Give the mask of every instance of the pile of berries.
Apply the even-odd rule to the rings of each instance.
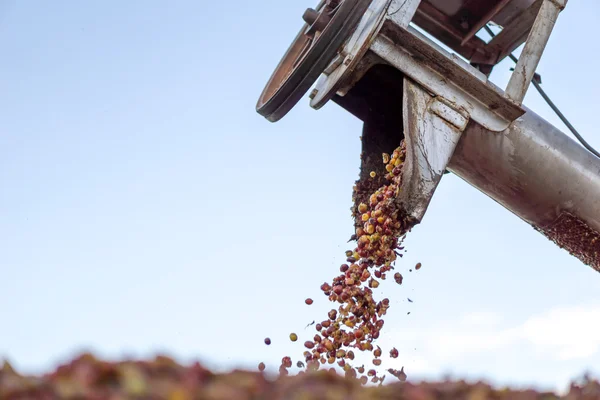
[[[133,360],[109,363],[86,354],[42,376],[27,376],[19,374],[8,363],[0,364],[0,399],[6,400],[81,399],[138,399],[175,400],[180,399],[231,400],[319,399],[328,400],[351,399],[361,400],[446,399],[509,400],[513,399],[530,400],[585,400],[600,399],[600,382],[586,378],[580,383],[572,384],[568,393],[563,398],[551,393],[542,393],[531,390],[512,391],[508,389],[496,390],[483,383],[449,382],[412,384],[408,382],[369,388],[362,387],[357,381],[348,380],[327,371],[291,377],[280,377],[274,380],[268,379],[261,373],[252,373],[238,370],[222,374],[216,374],[199,364],[182,365],[167,357],[162,356],[152,360]],[[401,379],[403,373],[397,372]],[[374,374],[370,370],[367,375]]]

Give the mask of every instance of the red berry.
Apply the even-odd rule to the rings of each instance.
[[[378,346],[376,350],[373,353],[375,357],[381,357],[382,353],[382,351],[380,347]]]
[[[292,366],[292,361],[290,357],[288,356],[286,356],[282,358],[282,366],[284,366],[286,368],[291,368]]]

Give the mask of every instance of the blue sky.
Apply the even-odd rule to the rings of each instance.
[[[344,258],[345,243],[352,231],[349,209],[353,182],[358,174],[361,123],[332,103],[316,113],[305,100],[282,121],[272,125],[256,114],[253,107],[265,81],[299,28],[300,14],[309,5],[303,0],[248,2],[157,1],[43,2],[9,0],[0,3],[0,267],[0,354],[26,373],[43,371],[83,349],[92,349],[107,357],[145,356],[165,351],[183,360],[199,359],[218,369],[255,366],[263,360],[274,370],[283,355],[300,356],[302,346],[286,340],[291,330],[306,338],[305,324],[324,317],[329,305],[319,294],[319,284],[333,277]],[[600,276],[546,240],[533,229],[453,175],[444,177],[422,225],[416,228],[406,241],[409,252],[398,266],[406,275],[404,286],[381,285],[393,306],[387,318],[382,345],[399,347],[401,356],[394,366],[404,365],[410,378],[438,378],[450,371],[455,376],[507,383],[565,387],[567,381],[590,369],[600,376]],[[598,41],[591,39],[600,11],[600,4],[593,0],[571,1],[558,23],[540,67],[545,89],[592,144],[600,148],[596,118],[600,85]],[[537,94],[531,91],[526,100],[528,107],[562,127]],[[508,80],[510,63],[504,62],[492,76],[501,88]],[[418,261],[425,266],[418,273],[406,271]],[[308,295],[317,301],[311,308],[302,303]],[[274,339],[271,348],[261,344],[265,335]]]

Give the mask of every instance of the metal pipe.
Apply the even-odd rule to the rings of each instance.
[[[466,128],[448,165],[448,169],[514,213],[557,244],[600,272],[600,160],[534,112],[529,110],[503,133],[493,133],[472,122]]]

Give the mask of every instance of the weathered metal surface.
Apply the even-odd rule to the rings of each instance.
[[[566,5],[566,0],[543,0],[542,4],[518,61],[507,87],[506,92],[507,96],[516,102],[521,104],[526,94],[553,29],[559,14]]]
[[[472,25],[467,33],[464,37],[461,43],[461,47],[462,46],[477,34],[488,22],[493,20],[496,15],[512,0],[501,0],[488,10],[485,15]]]
[[[423,218],[435,191],[453,154],[462,132],[467,125],[468,115],[464,110],[456,109],[437,97],[432,96],[422,88],[405,78],[403,106],[404,132],[407,150],[406,159],[403,169],[403,179],[400,193],[397,200],[408,215],[420,222]]]
[[[382,25],[385,17],[385,11],[389,6],[392,0],[376,0],[371,2],[353,34],[344,45],[340,52],[339,57],[343,60],[339,64],[319,80],[316,85],[314,95],[311,100],[311,107],[319,109],[329,101],[341,88],[351,74],[356,82],[356,75],[355,71],[363,61],[373,39],[378,32]]]
[[[344,94],[349,90],[348,80],[357,81],[356,69],[364,71],[364,63],[360,65],[371,45],[385,22],[407,28],[411,21],[419,5],[422,0],[373,0],[367,9],[353,34],[348,40],[340,51],[345,61],[334,68],[328,67],[327,72],[318,82],[311,98],[311,107],[319,109],[329,101],[336,94]]]
[[[417,25],[465,58],[469,60],[476,58],[487,62],[494,57],[486,51],[486,43],[481,39],[475,36],[462,45],[464,32],[461,28],[456,26],[451,22],[451,18],[433,6],[427,1],[422,1],[412,21]]]
[[[392,0],[387,12],[386,19],[390,22],[398,26],[406,29],[409,25],[413,18],[419,6],[422,2],[421,0]]]
[[[517,15],[513,17],[495,37],[485,46],[487,51],[485,58],[477,55],[471,58],[471,62],[493,65],[497,64],[505,58],[521,45],[527,38],[530,32],[544,0],[537,0]]]
[[[466,110],[474,120],[492,131],[500,132],[507,128],[509,124],[525,112],[520,107],[504,96],[503,91],[489,81],[485,75],[470,65],[454,55],[450,54],[430,41],[413,28],[406,29],[390,24],[384,26],[380,34],[372,44],[371,50],[387,62],[400,70],[433,93]]]
[[[449,164],[448,169],[514,213],[586,263],[600,270],[600,260],[598,256],[598,239],[594,240],[600,233],[600,160],[549,123],[528,109],[526,114],[516,121],[505,132],[493,135],[476,123],[470,123],[464,132]]]
[[[510,24],[532,5],[537,0],[512,0],[509,4],[502,9],[494,18],[494,22],[504,27],[508,26]]]
[[[467,110],[472,118],[490,130],[497,132],[504,130],[513,121],[525,112],[521,108],[505,95],[503,91],[487,80],[487,76],[455,55],[449,53],[408,25],[422,2],[418,0],[373,0],[354,33],[340,52],[346,58],[343,63],[339,63],[340,56],[321,78],[311,96],[311,106],[317,109],[321,107],[337,93],[343,95],[351,84],[357,81],[357,75],[371,65],[361,61],[372,53],[394,66],[434,93]]]
[[[489,67],[495,65],[526,40],[528,31],[535,20],[520,18],[521,14],[530,7],[534,0],[423,0],[413,20],[419,26],[456,52],[473,63]],[[510,40],[498,40],[493,44],[489,44],[477,37],[476,33],[488,22],[493,22],[503,26],[504,38]],[[514,22],[518,17],[521,21]]]

